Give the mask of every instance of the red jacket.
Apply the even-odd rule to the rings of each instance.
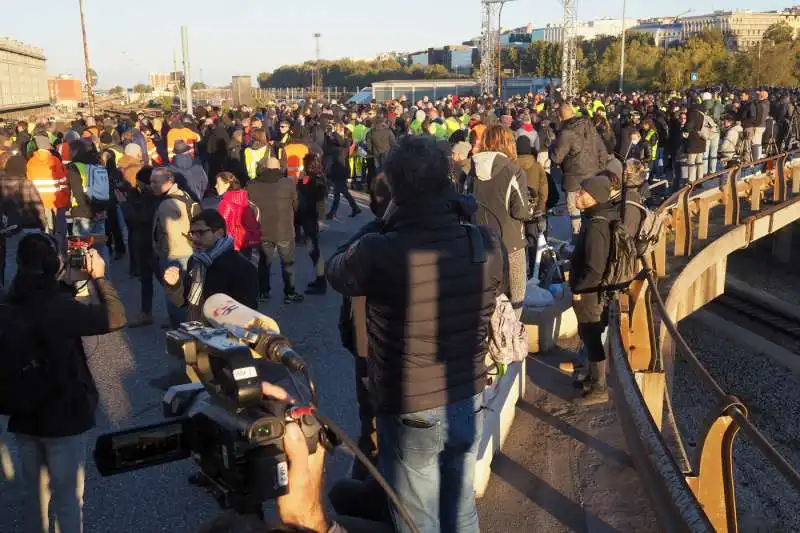
[[[229,190],[222,197],[218,207],[219,212],[225,220],[228,235],[233,238],[235,250],[239,251],[244,248],[261,245],[261,228],[254,209],[250,204],[247,190],[241,189],[236,191]]]

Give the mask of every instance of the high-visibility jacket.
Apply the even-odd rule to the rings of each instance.
[[[410,123],[409,129],[412,135],[422,135],[423,131],[422,130],[422,121],[419,121],[415,119],[415,120]]]
[[[70,145],[66,142],[62,142],[55,147],[61,158],[63,165],[68,165],[71,161],[71,157],[72,157]]]
[[[156,146],[153,142],[151,138],[146,137],[146,143],[148,151],[149,160],[151,165],[155,166],[162,165],[163,161],[160,155]]]
[[[88,167],[91,165],[75,162],[74,166],[78,171],[81,178],[82,185],[84,194],[86,192],[88,185]],[[74,191],[71,191],[71,206],[75,207],[79,205],[74,193]]]
[[[369,130],[365,125],[361,124],[356,124],[352,130],[354,143],[358,143],[364,141],[366,135]]]
[[[650,157],[651,161],[655,161],[657,158],[657,149],[659,140],[658,135],[655,129],[650,129],[644,137],[645,142],[647,142],[650,147]]]
[[[114,152],[115,158],[115,163],[119,161],[123,156],[125,151],[121,150],[120,150],[118,146],[112,146],[107,148],[112,151],[113,154]]]
[[[182,127],[178,128],[174,128],[170,129],[167,135],[167,145],[168,157],[171,163],[174,156],[174,147],[177,141],[181,140],[191,147],[191,151],[187,153],[194,157],[194,149],[195,145],[200,139],[200,135],[188,128]]]
[[[268,146],[264,146],[259,149],[246,148],[244,152],[246,169],[250,179],[255,179],[257,176],[257,168],[258,164],[267,154]]]
[[[45,209],[69,208],[70,204],[70,194],[67,174],[61,161],[54,155],[47,150],[36,150],[28,161],[26,170],[27,176],[37,188]]]
[[[454,117],[450,117],[445,120],[445,129],[446,127],[448,137],[454,133],[462,128],[461,122]]]
[[[466,113],[462,115],[461,119],[462,127],[466,129],[467,128],[468,128],[471,116],[467,113]]]
[[[287,159],[287,176],[297,181],[302,174],[304,168],[303,163],[304,157],[309,153],[309,149],[306,145],[299,143],[292,143],[285,146],[285,150]]]
[[[443,125],[436,122],[431,122],[429,129],[429,133],[435,137],[440,140],[448,138],[447,129]]]

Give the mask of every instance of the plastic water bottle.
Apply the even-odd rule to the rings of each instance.
[[[564,288],[562,283],[552,283],[548,286],[548,290],[552,295],[555,301],[562,298],[564,294]]]
[[[532,279],[538,281],[541,263],[542,256],[544,251],[547,246],[547,242],[543,232],[540,232],[538,236],[537,243],[537,248],[535,258],[533,273]]]

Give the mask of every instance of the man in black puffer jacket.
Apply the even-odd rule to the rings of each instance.
[[[249,183],[247,189],[250,199],[260,211],[262,236],[261,253],[265,256],[266,276],[261,279],[261,295],[268,297],[270,290],[269,274],[272,260],[277,252],[281,262],[285,303],[301,302],[304,297],[295,291],[294,263],[295,243],[295,217],[299,207],[297,188],[293,179],[283,176],[278,159],[271,157],[266,157],[259,162],[257,177]]]
[[[586,178],[597,175],[605,166],[608,155],[602,140],[592,122],[585,116],[577,117],[569,104],[563,102],[559,109],[562,125],[551,153],[551,160],[553,164],[560,165],[563,173],[562,189],[567,193],[567,204],[571,220],[573,239],[577,236],[581,226],[580,211],[575,205],[575,196],[580,187],[581,182]]]
[[[384,167],[394,197],[383,218],[369,223],[327,261],[327,275],[330,286],[347,297],[365,296],[369,350],[368,358],[370,390],[376,402],[380,469],[422,531],[451,531],[478,533],[478,522],[473,489],[473,478],[479,437],[482,432],[482,394],[486,378],[486,338],[497,295],[505,291],[505,262],[500,241],[488,229],[462,225],[460,220],[472,215],[462,207],[461,197],[452,191],[448,175],[449,162],[446,153],[429,137],[404,137]],[[391,510],[396,531],[407,532],[395,509]]]

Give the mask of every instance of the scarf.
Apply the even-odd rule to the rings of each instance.
[[[189,320],[197,320],[201,317],[195,316],[199,311],[201,298],[205,281],[207,271],[211,264],[224,253],[234,248],[234,242],[231,236],[227,236],[217,240],[211,247],[204,251],[196,252],[192,255],[193,265],[190,274],[191,284],[188,297],[189,311]]]

